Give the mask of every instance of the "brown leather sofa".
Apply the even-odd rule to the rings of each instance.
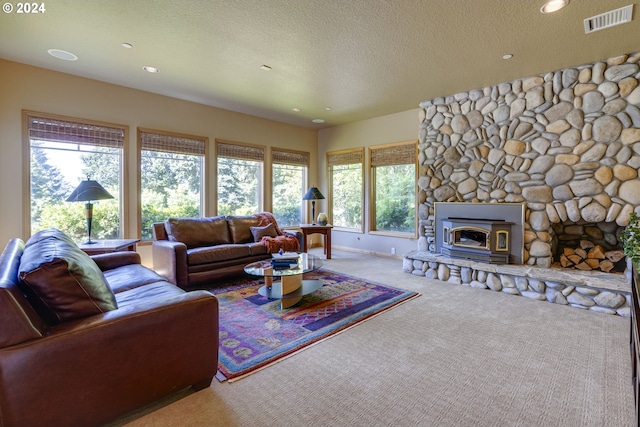
[[[196,218],[169,218],[165,222],[153,224],[153,234],[152,253],[154,270],[179,287],[187,289],[203,285],[210,285],[215,280],[240,274],[247,264],[272,257],[271,253],[282,249],[286,251],[298,251],[302,245],[302,235],[301,231],[280,230],[271,213],[262,213],[246,216],[223,216]]]
[[[197,389],[208,387],[217,370],[218,342],[218,306],[216,297],[205,291],[186,292],[140,264],[140,256],[134,252],[121,252],[88,257],[65,235],[57,230],[48,230],[35,234],[26,244],[18,238],[9,241],[0,258],[0,426],[98,426],[173,392],[192,386]]]

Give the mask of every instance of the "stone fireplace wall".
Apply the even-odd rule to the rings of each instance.
[[[630,213],[634,210],[640,212],[640,179],[637,174],[640,163],[640,52],[573,68],[565,69],[423,102],[420,106],[419,165],[420,228],[419,251],[434,250],[434,202],[526,202],[524,264],[548,268],[552,263],[553,224],[573,222],[628,224]]]

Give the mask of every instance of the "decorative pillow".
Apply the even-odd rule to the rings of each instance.
[[[264,236],[271,237],[277,237],[277,233],[273,224],[273,223],[268,224],[268,225],[260,227],[250,227],[251,232],[254,238],[254,242],[260,242]]]
[[[66,235],[59,230],[49,229],[35,234],[27,243],[20,262],[19,275],[22,289],[34,308],[43,319],[50,324],[55,324],[117,309],[115,298],[101,271],[93,260],[84,252]]]
[[[227,222],[224,216],[218,216],[216,217],[194,218],[168,218],[165,224],[165,228],[168,234],[169,240],[182,242],[189,248],[208,246],[231,243]]]

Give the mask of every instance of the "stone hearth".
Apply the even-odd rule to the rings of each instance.
[[[629,270],[624,274],[614,274],[595,271],[581,271],[558,268],[544,268],[532,266],[507,264],[502,265],[476,262],[468,260],[450,258],[423,251],[413,251],[403,257],[403,271],[409,273],[458,285],[462,285],[520,296],[540,301],[545,301],[606,314],[618,315],[626,317],[630,317],[630,281]]]
[[[428,252],[435,256],[434,204],[438,202],[526,203],[523,265],[548,270],[554,263],[555,224],[613,223],[620,227],[627,226],[631,211],[640,211],[640,180],[638,176],[640,165],[640,52],[577,67],[565,69],[427,101],[420,103],[419,166],[420,236],[416,253],[405,259],[405,264],[415,261],[451,265],[456,263],[420,259]],[[550,292],[544,291],[545,299],[563,303],[563,299]],[[434,269],[414,266],[405,270],[430,272]],[[564,288],[559,292],[567,298],[570,283],[560,283]],[[627,289],[612,289],[626,298]],[[604,277],[601,282],[618,281]],[[583,295],[593,292],[582,289]],[[479,272],[484,268],[473,268]],[[514,289],[503,285],[503,289]]]

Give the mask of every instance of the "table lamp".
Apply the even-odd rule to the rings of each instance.
[[[319,191],[317,187],[313,186],[309,188],[309,189],[303,197],[303,200],[311,200],[312,206],[312,225],[315,225],[315,200],[324,199],[326,199],[325,198],[321,192]]]
[[[82,201],[86,202],[85,207],[85,213],[88,235],[88,241],[83,244],[91,244],[96,243],[91,240],[92,216],[93,204],[90,202],[97,200],[113,199],[113,196],[108,193],[97,181],[88,179],[81,182],[79,185],[66,200],[68,202],[75,202]]]

